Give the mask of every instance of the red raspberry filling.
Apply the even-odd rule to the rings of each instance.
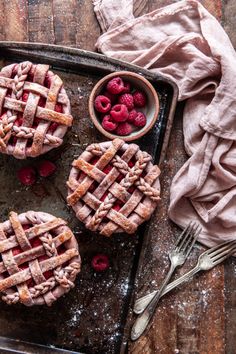
[[[29,240],[31,245],[33,248],[41,246],[42,244],[41,240],[38,238],[36,237],[30,240]],[[12,252],[13,256],[15,256],[22,253],[23,251],[19,246],[12,248]],[[46,280],[53,276],[53,271],[49,270],[51,271],[44,272],[43,274]],[[63,244],[60,246],[59,246],[57,250],[58,254],[60,254],[64,252],[65,250],[65,248]],[[25,282],[29,288],[35,285],[35,282],[31,279]],[[27,262],[20,265],[19,264],[19,268],[23,270],[28,268],[29,267]],[[44,255],[39,257],[39,261],[43,261],[49,258],[46,254]],[[34,225],[25,224],[21,226],[24,228],[22,229],[26,230],[33,226]],[[6,277],[9,275],[5,274]]]
[[[17,118],[14,123],[17,127],[18,127],[22,126],[23,122],[23,113],[17,113]],[[58,124],[52,121],[48,129],[47,133],[52,134],[54,133],[58,126]],[[51,84],[51,79],[49,74],[47,72],[44,83],[45,87],[50,88]],[[21,100],[24,102],[27,102],[29,94],[28,90],[24,90],[22,94]],[[34,71],[33,67],[28,74],[27,77],[27,81],[29,82],[33,82]],[[59,103],[57,103],[55,107],[55,111],[61,113],[63,113],[63,105]],[[39,101],[38,106],[43,107],[45,107],[46,103],[46,98],[42,97],[40,97]],[[44,120],[42,120],[35,117],[32,128],[36,129],[39,123]],[[14,146],[16,145],[17,139],[15,136],[12,136],[9,141],[8,143]],[[11,77],[13,79],[15,76],[17,72],[17,65],[18,67],[17,63],[13,69]],[[31,146],[32,144],[32,139],[28,139],[27,143],[27,147]],[[9,88],[6,97],[10,97],[12,92]],[[6,114],[5,110],[2,110],[2,114]],[[2,118],[0,115],[0,119]]]
[[[118,199],[117,199],[114,204],[113,203],[112,209],[118,212],[123,206],[124,204],[122,200]],[[103,168],[102,172],[106,173],[104,174],[109,174],[114,167],[110,164],[108,164]],[[77,181],[81,184],[86,177],[86,175],[84,172],[80,172],[77,177]],[[89,188],[89,192],[92,193],[96,190],[99,185],[98,182],[94,181]],[[131,160],[127,162],[129,167],[131,168],[135,165],[136,161],[136,157],[134,155]],[[125,176],[121,173],[119,173],[119,174],[114,182],[120,183],[123,179]],[[94,157],[88,161],[91,165],[96,165],[97,161],[98,162],[99,158],[95,157]],[[131,185],[127,190],[131,195],[136,189],[135,185]],[[99,198],[101,202],[104,202],[108,195],[107,191]],[[122,157],[122,152],[118,150],[117,154]],[[146,173],[145,172],[140,175],[145,178]],[[125,123],[121,123],[120,125],[125,124],[127,123],[125,121]],[[109,222],[109,220],[107,217],[106,221]],[[93,215],[95,212],[94,210]]]
[[[103,254],[96,254],[92,259],[91,264],[93,269],[97,272],[102,272],[108,269],[110,265],[109,259],[107,255]]]

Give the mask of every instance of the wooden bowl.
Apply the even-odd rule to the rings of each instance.
[[[154,88],[149,81],[140,75],[132,72],[124,71],[119,72],[115,72],[104,77],[96,84],[91,92],[89,99],[89,113],[92,120],[97,129],[105,136],[110,139],[113,139],[119,137],[126,141],[131,141],[136,140],[143,136],[152,128],[156,121],[158,116],[159,110],[159,101],[158,96]],[[103,91],[109,80],[110,80],[118,76],[122,78],[122,79],[131,83],[134,88],[142,91],[146,93],[147,99],[147,103],[145,107],[138,110],[143,112],[146,115],[147,121],[146,125],[142,128],[134,131],[129,135],[125,136],[117,135],[114,133],[106,131],[102,126],[100,118],[94,107],[94,102],[96,97]]]

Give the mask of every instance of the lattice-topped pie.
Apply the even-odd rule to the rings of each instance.
[[[71,289],[74,285],[74,281],[77,274],[80,270],[80,259],[77,242],[72,232],[63,220],[46,213],[30,211],[19,215],[14,212],[10,212],[9,220],[0,224],[0,291],[2,295],[2,299],[9,304],[14,304],[18,302],[28,306],[45,304],[49,306],[58,298]]]
[[[159,176],[160,172],[159,168],[151,163],[151,156],[147,153],[140,150],[138,145],[132,144],[126,144],[122,139],[116,139],[112,141],[90,145],[72,165],[73,166],[67,184],[69,188],[67,200],[74,210],[78,219],[85,223],[86,227],[93,231],[98,231],[105,236],[109,236],[116,232],[134,233],[139,225],[150,217],[155,208],[160,197],[160,193]]]
[[[0,73],[0,152],[12,155],[19,159],[23,159],[30,156],[33,157],[40,155],[62,144],[62,139],[68,128],[72,123],[73,118],[70,114],[70,102],[63,86],[62,80],[50,70],[48,65],[44,65],[40,64],[36,65],[29,62],[21,62],[23,63],[9,65],[3,68]]]

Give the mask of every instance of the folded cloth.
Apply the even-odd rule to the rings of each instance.
[[[98,50],[109,56],[136,64],[154,72],[160,72],[175,81],[179,88],[179,101],[187,99],[184,112],[183,123],[185,146],[186,151],[190,157],[174,177],[171,187],[169,213],[170,218],[183,228],[192,219],[198,220],[203,229],[198,241],[206,245],[211,246],[226,239],[236,239],[236,101],[235,97],[236,87],[236,54],[227,35],[219,23],[199,2],[192,0],[180,1],[137,18],[133,16],[133,4],[131,0],[125,1],[95,0],[94,9],[102,29],[105,33],[100,36],[96,45]]]

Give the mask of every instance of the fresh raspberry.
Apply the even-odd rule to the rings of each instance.
[[[102,127],[107,131],[114,131],[117,127],[117,123],[112,120],[110,115],[105,115],[102,122]]]
[[[126,106],[122,104],[118,104],[114,106],[113,106],[110,112],[111,117],[117,122],[123,122],[127,120],[128,116],[129,115],[128,110]]]
[[[141,91],[136,91],[133,95],[134,105],[137,107],[144,107],[146,105],[147,99],[145,93],[144,93]]]
[[[101,95],[100,95],[96,97],[94,103],[95,108],[98,112],[105,113],[109,111],[111,107],[111,102],[109,98],[105,96]]]
[[[98,254],[93,257],[91,264],[93,268],[96,272],[101,272],[107,270],[109,268],[110,264],[108,256],[104,254]]]
[[[125,93],[129,93],[131,90],[131,86],[129,82],[125,81],[124,82],[124,87],[122,92]]]
[[[39,163],[37,167],[38,172],[41,177],[48,177],[50,176],[55,172],[56,168],[55,164],[48,160],[44,160]]]
[[[109,98],[112,105],[113,104],[114,104],[116,100],[117,97],[115,97],[117,96],[107,91],[106,91],[102,94],[105,96]]]
[[[117,135],[125,136],[130,134],[132,132],[132,128],[130,124],[126,122],[122,123],[120,123],[117,128],[116,131]]]
[[[146,124],[146,116],[141,112],[139,112],[137,116],[135,118],[133,124],[137,127],[144,127]]]
[[[129,123],[133,123],[134,121],[134,120],[138,114],[138,113],[139,112],[134,109],[132,109],[129,113],[129,115],[127,120]]]
[[[118,103],[123,104],[127,107],[129,111],[133,109],[134,107],[134,103],[133,96],[131,94],[127,93],[123,94],[119,97],[118,102]]]
[[[23,185],[29,186],[33,185],[36,181],[36,172],[34,168],[30,166],[25,166],[27,167],[22,167],[22,168],[18,170],[17,174],[18,178]]]
[[[122,79],[120,77],[116,77],[114,78],[108,82],[107,87],[106,87],[108,92],[112,93],[113,94],[118,94],[122,92],[124,88],[124,84]]]

